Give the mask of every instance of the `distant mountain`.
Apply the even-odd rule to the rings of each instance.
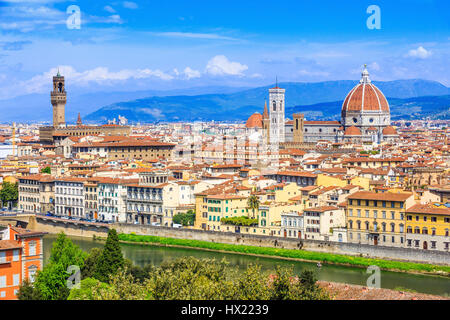
[[[75,122],[79,111],[82,116],[92,112],[100,107],[123,101],[129,101],[154,96],[196,95],[203,94],[219,93],[223,94],[234,93],[248,88],[209,86],[207,87],[198,87],[183,89],[179,89],[164,91],[151,90],[123,92],[107,92],[85,93],[72,92],[69,86],[66,109],[66,121]],[[0,100],[0,106],[1,122],[13,121],[17,121],[21,122],[26,121],[38,122],[45,121],[49,122],[52,121],[52,108],[50,100],[50,92],[47,94],[31,94],[5,100]]]
[[[237,121],[246,120],[253,112],[262,112],[265,100],[268,96],[268,89],[272,86],[267,86],[226,94],[180,95],[180,96],[151,97],[111,104],[85,116],[85,120],[96,122],[103,122],[121,115],[134,122],[177,121],[183,120],[190,121],[200,120]],[[307,117],[312,119],[339,118],[342,101],[348,93],[358,82],[343,80],[313,83],[280,83],[279,86],[286,89],[286,116],[291,116],[293,112],[304,111]],[[422,80],[399,80],[387,82],[374,82],[375,85],[381,89],[392,105],[393,111],[399,106],[398,115],[406,113],[403,103],[411,103],[420,111],[422,107],[428,110],[429,106],[437,107],[436,96],[450,95],[450,89],[437,82]],[[438,103],[445,103],[445,98]],[[419,99],[422,96],[428,96]]]
[[[254,88],[211,86],[169,90],[168,91],[152,90],[125,92],[107,92],[83,93],[71,88],[68,82],[68,94],[66,110],[66,121],[74,123],[80,111],[83,120],[94,122],[104,122],[109,119],[115,118],[120,114],[135,122],[173,121],[182,120],[243,120],[256,111],[262,112],[264,101],[268,96],[268,89],[274,85]],[[279,85],[286,89],[286,107],[304,106],[342,100],[346,95],[358,82],[349,80],[309,83],[280,83]],[[15,121],[52,122],[52,107],[50,103],[50,93],[25,95],[6,100],[0,100],[0,122]],[[384,93],[387,97],[396,98],[413,98],[423,96],[438,96],[450,94],[450,89],[438,82],[425,80],[399,80],[386,82],[374,82]]]
[[[432,119],[450,119],[450,95],[446,95],[442,96],[428,96],[403,99],[393,98],[387,98],[390,106],[391,113],[391,117],[393,120],[402,119],[408,120],[421,119],[428,117]],[[289,116],[297,112],[302,112],[308,120],[318,120],[323,119],[340,120],[341,107],[343,102],[341,99],[341,101],[329,102],[310,105],[302,105],[286,108],[286,114]]]

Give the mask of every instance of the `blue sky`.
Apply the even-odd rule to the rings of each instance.
[[[81,92],[154,89],[163,90],[201,86],[259,86],[273,83],[276,75],[280,81],[322,81],[359,78],[362,65],[366,63],[374,80],[389,80],[418,78],[436,80],[450,87],[450,2],[445,0],[370,0],[314,0],[273,1],[259,0],[208,0],[125,1],[83,0],[74,1],[54,0],[0,0],[0,100],[32,93],[47,93],[50,89],[50,79],[59,67],[72,91]],[[66,24],[69,14],[65,12],[70,5],[77,5],[81,11],[81,29],[69,29]],[[366,12],[370,4],[380,7],[381,29],[369,29],[365,23],[372,14]]]

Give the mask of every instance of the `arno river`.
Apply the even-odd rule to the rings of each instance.
[[[323,265],[319,270],[315,263],[282,260],[249,256],[234,254],[211,252],[191,249],[151,246],[125,244],[121,244],[122,250],[125,257],[131,260],[136,264],[142,266],[149,264],[158,265],[164,261],[186,256],[193,256],[199,258],[213,258],[220,260],[225,257],[229,261],[231,266],[236,266],[240,268],[244,268],[250,263],[258,263],[266,270],[273,270],[276,264],[287,266],[293,265],[295,273],[299,273],[306,268],[311,269],[316,271],[319,280],[338,282],[342,282],[351,284],[366,285],[367,278],[371,275],[366,273],[366,269],[342,266]],[[427,293],[439,295],[450,296],[450,278],[434,276],[401,273],[381,271],[381,287],[393,289],[397,287],[408,288],[423,293]],[[103,247],[104,242],[100,241],[95,241],[89,238],[71,237],[74,243],[86,252],[95,247]],[[49,257],[52,243],[56,238],[56,235],[49,235],[44,236],[44,260],[47,261]]]

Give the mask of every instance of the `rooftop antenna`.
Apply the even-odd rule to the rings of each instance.
[[[276,89],[278,86],[277,75],[276,78]]]

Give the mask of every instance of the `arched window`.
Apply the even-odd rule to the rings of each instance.
[[[276,111],[276,101],[273,101],[273,111]]]

